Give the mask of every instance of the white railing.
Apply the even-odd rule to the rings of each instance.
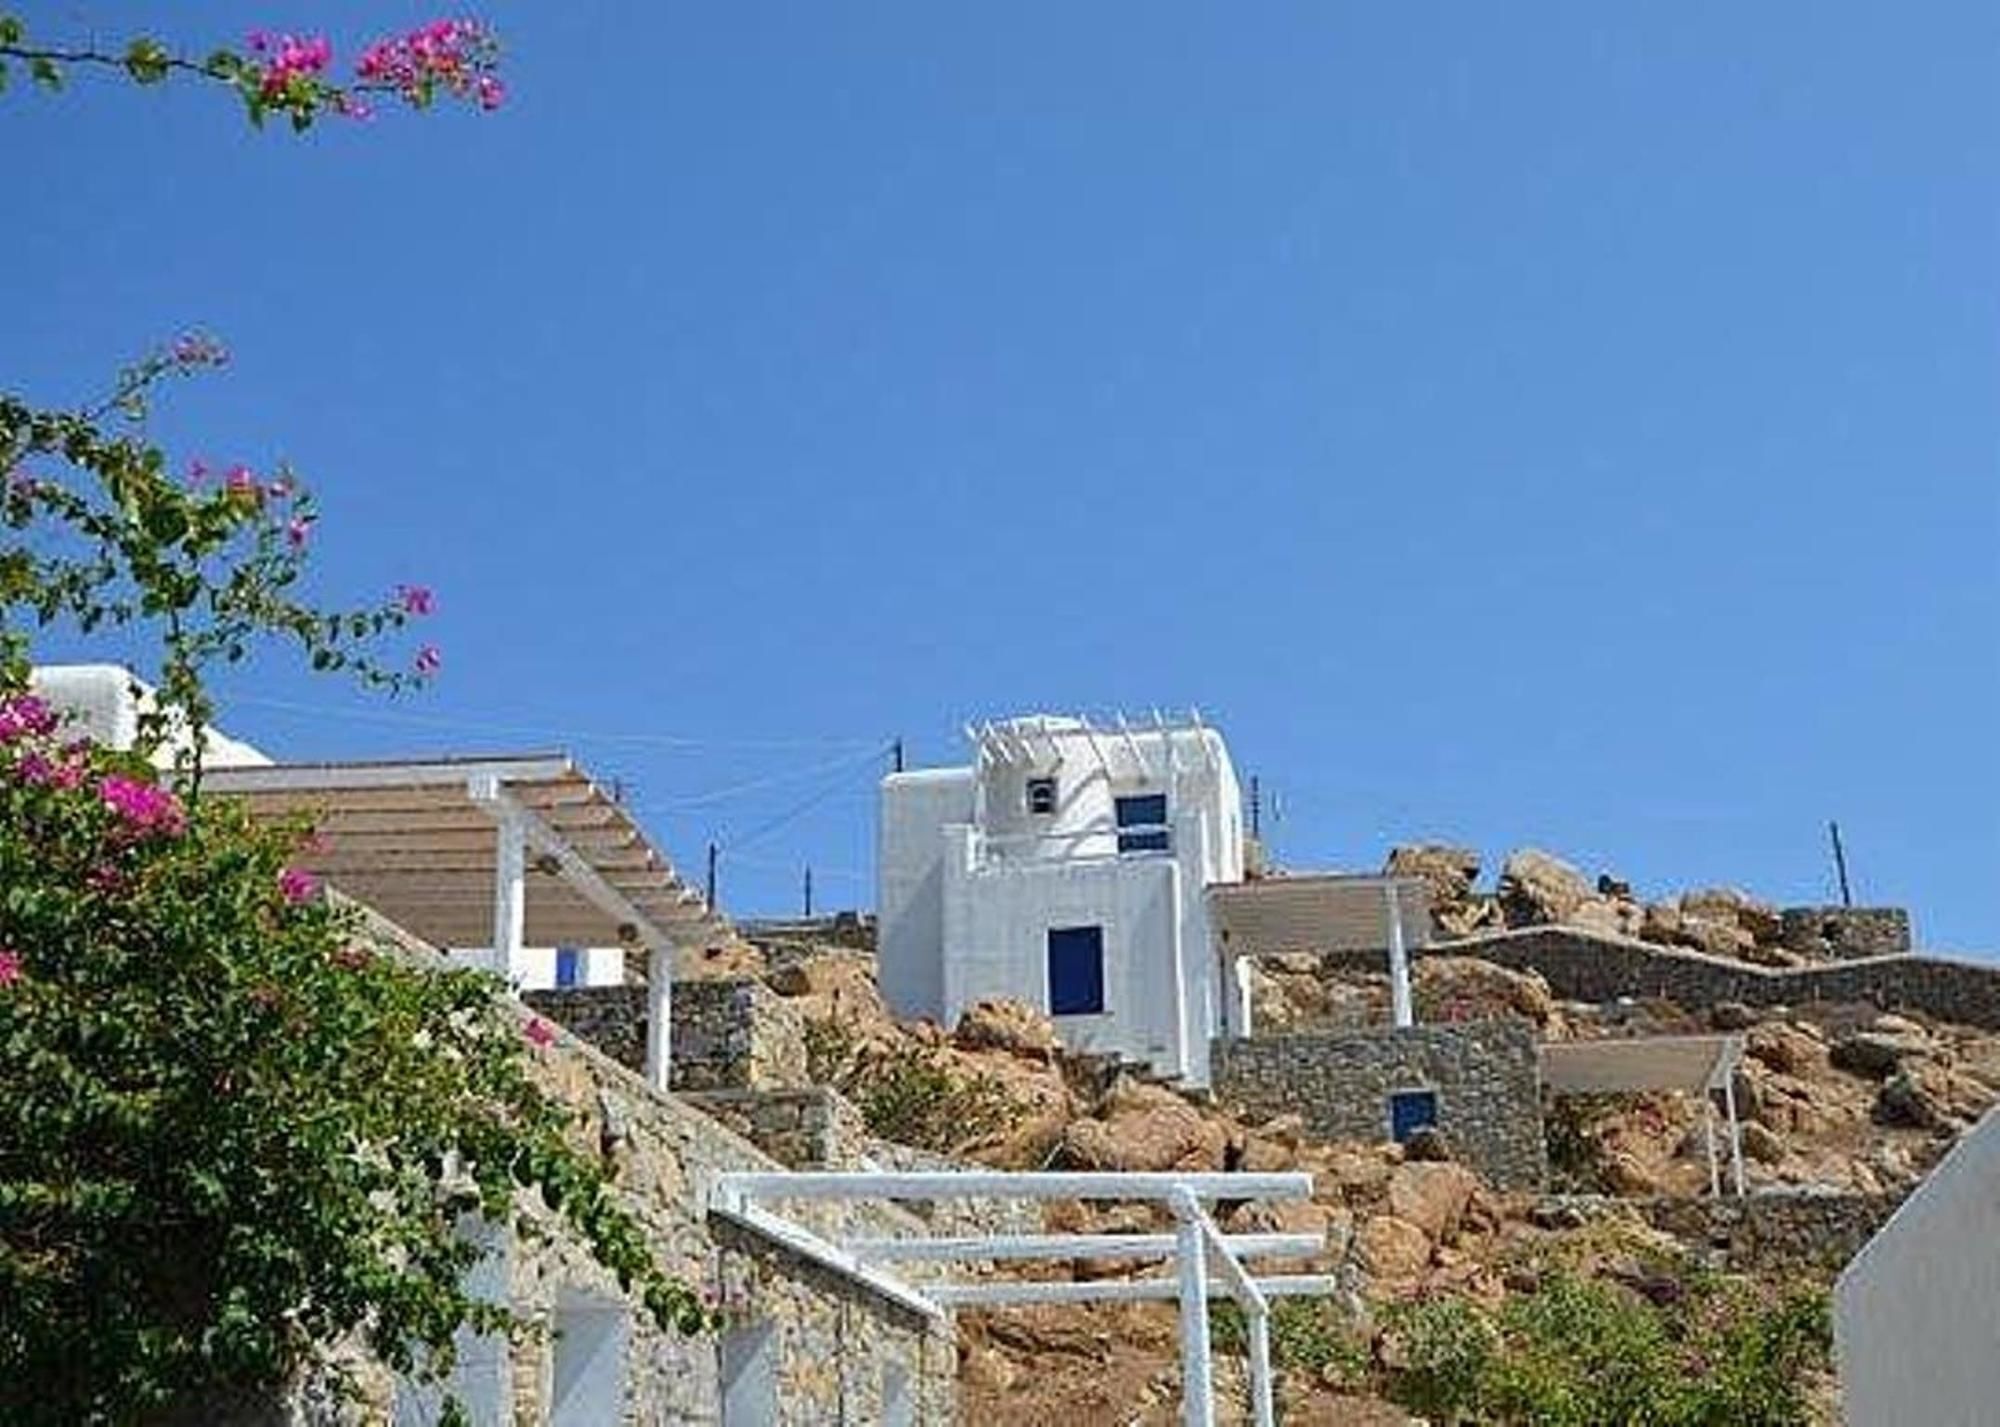
[[[946,1307],[1178,1299],[1180,1311],[1184,1423],[1189,1427],[1213,1427],[1214,1413],[1208,1309],[1210,1264],[1246,1317],[1253,1416],[1258,1427],[1275,1423],[1269,1344],[1269,1299],[1278,1296],[1335,1292],[1337,1280],[1312,1274],[1253,1276],[1244,1266],[1244,1258],[1308,1258],[1324,1251],[1323,1237],[1307,1234],[1222,1234],[1203,1201],[1310,1198],[1313,1182],[1307,1173],[1116,1173],[873,1170],[729,1173],[721,1177],[712,1196],[711,1212],[766,1235],[797,1253],[860,1282],[916,1311],[940,1316]],[[1178,1221],[1175,1234],[1006,1234],[904,1239],[866,1237],[835,1244],[753,1201],[976,1199],[1148,1200],[1164,1204]],[[1172,1276],[1074,1282],[976,1281],[909,1282],[878,1267],[893,1262],[1012,1261],[1071,1258],[1161,1259],[1172,1263]]]

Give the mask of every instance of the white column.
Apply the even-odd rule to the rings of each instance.
[[[1388,949],[1391,979],[1393,1024],[1399,1029],[1413,1025],[1409,971],[1397,890],[1393,881],[1385,884]]]
[[[492,954],[494,968],[517,989],[525,972],[523,948],[525,925],[525,828],[511,807],[502,806],[496,829],[496,866]]]
[[[1238,956],[1231,959],[1235,998],[1235,1012],[1233,1018],[1232,1033],[1238,1038],[1246,1039],[1254,1035],[1253,1022],[1252,969],[1249,957]]]
[[[1730,1144],[1732,1175],[1735,1194],[1740,1197],[1746,1193],[1742,1156],[1740,1126],[1733,1086],[1733,1073],[1724,1080],[1723,1086]]]
[[[1704,1090],[1704,1132],[1709,1175],[1709,1185],[1711,1197],[1720,1197],[1720,1176],[1714,1120],[1714,1105],[1711,1091]]]
[[[657,1092],[665,1093],[670,1089],[671,1067],[671,984],[673,956],[670,947],[654,946],[649,949],[647,976],[646,1076],[649,1083]]]
[[[1274,1397],[1270,1356],[1268,1310],[1246,1307],[1245,1312],[1248,1328],[1253,1419],[1255,1427],[1275,1427]]]
[[[1198,1218],[1186,1216],[1179,1218],[1177,1259],[1183,1381],[1183,1427],[1213,1427],[1214,1421],[1209,1329],[1207,1316],[1206,1251]]]

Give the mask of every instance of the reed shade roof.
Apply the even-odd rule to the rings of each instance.
[[[1739,1035],[1645,1037],[1546,1043],[1541,1046],[1541,1072],[1544,1086],[1556,1094],[1642,1093],[1657,1090],[1678,1090],[1699,1093],[1723,1087],[1742,1060],[1743,1038]]]
[[[1209,887],[1210,920],[1228,954],[1252,956],[1304,952],[1387,950],[1387,888],[1395,885],[1406,945],[1414,947],[1428,943],[1431,931],[1430,890],[1421,879],[1327,874],[1275,877]]]
[[[530,838],[526,855],[524,945],[610,946],[658,938],[666,945],[700,942],[724,925],[621,805],[562,753],[384,762],[297,763],[209,770],[203,777],[203,794],[240,800],[259,823],[303,823],[317,834],[295,863],[437,947],[478,949],[493,945],[498,831],[497,810],[474,795],[479,784],[494,786],[533,816],[572,860]]]

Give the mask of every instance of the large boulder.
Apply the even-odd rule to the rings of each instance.
[[[1463,902],[1470,896],[1481,867],[1481,856],[1476,850],[1444,844],[1425,843],[1397,845],[1389,853],[1385,870],[1389,875],[1421,878],[1429,885],[1434,904]]]
[[[999,999],[978,1001],[963,1013],[953,1036],[954,1045],[966,1050],[998,1050],[1045,1062],[1051,1062],[1060,1053],[1061,1043],[1049,1018],[1039,1011],[1019,1001]]]
[[[1878,1079],[1885,1078],[1897,1071],[1907,1059],[1928,1054],[1933,1048],[1930,1038],[1922,1034],[1894,1034],[1871,1030],[1852,1033],[1841,1037],[1829,1047],[1829,1058],[1833,1067],[1855,1074]]]
[[[1428,954],[1414,962],[1414,989],[1426,1019],[1467,1020],[1518,1017],[1545,1026],[1554,1011],[1554,1000],[1546,980],[1538,972],[1514,970],[1477,958]]]
[[[1718,887],[1691,890],[1682,894],[1678,903],[1683,914],[1736,925],[1749,934],[1753,942],[1778,943],[1782,935],[1782,921],[1777,909],[1736,888]]]
[[[1503,866],[1496,891],[1508,926],[1558,924],[1568,921],[1572,914],[1593,892],[1583,874],[1572,865],[1542,850],[1527,848],[1510,853]]]
[[[1755,937],[1732,920],[1688,911],[1684,906],[1680,914],[1679,942],[1712,956],[1741,960],[1756,946]]]
[[[1390,1214],[1379,1214],[1366,1219],[1356,1236],[1355,1247],[1362,1266],[1372,1277],[1383,1280],[1406,1281],[1420,1276],[1428,1266],[1433,1248],[1422,1227]]]
[[[1418,1226],[1432,1239],[1441,1240],[1456,1232],[1466,1209],[1479,1185],[1476,1175],[1459,1164],[1435,1162],[1407,1162],[1395,1168],[1388,1183],[1387,1205],[1390,1215]]]
[[[1064,1163],[1076,1169],[1110,1171],[1220,1170],[1228,1135],[1221,1126],[1207,1121],[1190,1103],[1168,1089],[1124,1077],[1108,1092],[1095,1117],[1072,1121],[1063,1131],[1058,1152]]]

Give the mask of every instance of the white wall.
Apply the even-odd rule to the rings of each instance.
[[[580,984],[584,986],[613,986],[624,984],[626,954],[622,947],[579,948],[582,961]],[[522,949],[516,986],[521,990],[548,990],[556,987],[557,949],[552,947]],[[449,953],[451,959],[462,964],[497,971],[501,970],[490,948],[452,948]]]
[[[1051,928],[1094,925],[1103,927],[1105,1014],[1056,1017],[1065,1042],[1078,1050],[1117,1051],[1151,1062],[1162,1075],[1183,1074],[1186,1048],[1181,1029],[1185,994],[1179,916],[1181,870],[1175,858],[974,864],[972,829],[957,827],[957,854],[947,860],[945,886],[945,941],[954,951],[945,964],[944,1008],[947,1025],[979,999],[1012,998],[1048,1010],[1047,937]]]
[[[60,713],[70,716],[69,727],[77,734],[118,750],[130,750],[138,736],[140,714],[152,706],[152,690],[123,667],[112,665],[50,665],[31,670],[30,689]],[[204,762],[211,767],[265,765],[272,761],[260,751],[213,728],[204,731]],[[174,749],[190,742],[184,734],[170,739],[156,754],[153,761],[162,768],[172,766]]]
[[[942,1020],[945,1014],[943,869],[946,825],[969,823],[973,817],[974,779],[970,767],[895,773],[882,780],[878,865],[878,980],[886,1003],[900,1015]]]
[[[1848,1427],[1968,1427],[2000,1421],[2000,1108],[1989,1112],[1954,1148],[1844,1270],[1834,1290],[1836,1354]]]

